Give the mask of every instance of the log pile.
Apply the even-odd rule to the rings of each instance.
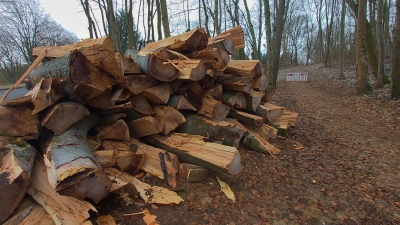
[[[179,173],[185,179],[197,181],[204,179],[208,170],[231,174],[239,174],[243,167],[238,149],[241,145],[250,150],[275,155],[281,151],[269,143],[268,139],[276,137],[278,131],[283,134],[290,126],[294,126],[297,114],[265,102],[267,79],[262,73],[262,64],[255,60],[230,60],[235,49],[244,47],[243,33],[240,27],[236,27],[210,39],[204,29],[196,29],[180,35],[149,44],[139,51],[129,50],[124,54],[116,52],[109,38],[88,39],[76,44],[65,46],[42,46],[33,49],[33,55],[46,55],[42,63],[31,71],[29,75],[35,86],[27,95],[5,103],[0,108],[0,155],[2,159],[0,166],[0,199],[1,223],[5,222],[7,218],[25,220],[33,209],[38,214],[44,210],[31,200],[23,200],[26,192],[49,213],[41,216],[47,220],[49,216],[57,224],[67,224],[69,220],[74,224],[90,224],[88,210],[96,210],[94,206],[85,199],[97,204],[111,192],[117,192],[130,185],[147,203],[178,204],[183,201],[176,193],[164,188],[148,185],[133,176],[141,170],[158,178],[166,180],[171,187],[176,187]],[[22,204],[26,209],[16,209]]]

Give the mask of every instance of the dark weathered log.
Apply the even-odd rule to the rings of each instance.
[[[171,93],[170,87],[167,82],[148,89],[147,90],[143,92],[143,96],[145,97],[151,102],[155,104],[167,104],[168,101]]]
[[[178,90],[179,90],[182,85],[185,82],[182,80],[176,79],[168,83],[170,87],[171,93],[172,94],[173,94]]]
[[[182,53],[187,53],[199,50],[206,48],[208,41],[209,36],[203,28],[199,28],[192,30],[180,35],[174,36],[155,42],[149,43],[141,50],[146,51],[153,51],[162,47],[166,47],[168,49]]]
[[[223,93],[222,98],[222,102],[235,108],[241,109],[245,109],[246,107],[246,99],[244,94],[240,92],[231,91],[227,91]]]
[[[231,109],[228,115],[230,117],[238,119],[241,122],[248,124],[257,125],[255,126],[260,126],[264,123],[262,117],[239,111],[237,110]]]
[[[177,78],[179,74],[177,70],[174,66],[169,63],[165,63],[160,59],[155,56],[152,52],[148,52],[144,50],[140,51],[135,50],[131,49],[128,49],[125,54],[127,56],[132,58],[136,62],[140,65],[141,72],[158,80],[166,82],[169,82]]]
[[[246,93],[251,93],[253,89],[252,88],[252,79],[247,77],[239,76],[231,74],[225,74],[222,76],[220,76],[215,79],[215,82],[223,85],[223,89],[226,90],[231,90],[238,91]]]
[[[241,26],[237,26],[235,27],[225,31],[221,33],[216,37],[224,35],[229,34],[231,39],[232,39],[235,50],[241,49],[245,47],[244,35]]]
[[[213,143],[203,142],[203,136],[173,133],[166,136],[157,134],[145,137],[145,140],[152,145],[163,149],[173,153],[181,160],[210,169],[215,171],[228,173],[231,174],[238,174],[243,168],[239,151],[233,147]]]
[[[146,156],[144,152],[138,151],[134,151],[128,149],[124,150],[103,150],[97,151],[93,153],[95,158],[103,168],[113,167],[118,169],[124,172],[129,172],[127,173],[133,174],[137,173],[141,168]]]
[[[163,128],[163,126],[157,118],[151,116],[148,116],[141,118],[127,123],[129,128],[129,130],[131,137],[136,138],[137,138],[157,133],[161,132]]]
[[[204,89],[210,89],[214,88],[215,84],[214,86],[214,77],[212,77],[206,74],[203,78],[203,79],[198,82],[203,88]]]
[[[230,108],[228,105],[226,105],[219,101],[214,99],[210,96],[207,95],[202,97],[202,105],[200,109],[199,108],[199,113],[207,118],[218,122],[223,120],[228,115]]]
[[[107,126],[117,122],[119,119],[127,117],[126,116],[126,114],[122,112],[118,113],[113,113],[106,115],[102,116],[100,121],[99,125]]]
[[[81,120],[66,130],[63,134],[54,136],[46,150],[44,155],[48,176],[49,182],[55,190],[61,194],[76,197],[86,198],[87,197],[97,203],[108,195],[112,183],[104,172],[100,165],[96,162],[87,142],[87,132],[99,122],[99,116],[92,113]]]
[[[135,95],[139,94],[148,89],[157,85],[157,81],[151,77],[150,77],[146,75],[130,75],[132,76],[128,76],[124,77],[125,80],[124,87],[128,89],[127,90],[131,92],[131,94]]]
[[[228,54],[224,51],[217,48],[209,48],[211,49],[206,49],[192,53],[185,55],[188,57],[192,59],[199,59],[203,61],[207,67],[207,69],[213,69],[216,71],[224,71],[227,67],[230,60],[230,58]]]
[[[4,147],[0,147],[0,212],[0,223],[3,223],[19,205],[23,199],[31,181],[31,174],[36,154],[36,150],[26,142],[22,141],[13,141]]]
[[[257,77],[262,75],[262,66],[260,61],[258,60],[230,60],[228,66],[225,70],[224,72],[226,73],[230,73],[251,78]]]
[[[178,70],[179,75],[176,79],[187,80],[198,81],[202,79],[206,74],[206,67],[203,61],[198,59],[190,59],[188,60],[172,60],[168,61]]]
[[[138,96],[134,96],[131,98],[131,102],[132,108],[142,115],[147,116],[153,115],[155,113],[154,108],[150,105],[145,97],[141,95],[136,95]]]
[[[41,119],[40,120],[41,124],[51,130],[57,135],[61,134],[71,126],[80,120],[84,117],[90,114],[89,110],[86,107],[79,103],[70,101],[59,103],[54,105],[45,110]]]
[[[172,95],[169,100],[167,104],[176,109],[181,110],[186,110],[197,111],[197,109],[182,95]]]
[[[264,97],[264,92],[257,92],[255,91],[250,94],[245,94],[246,104],[246,110],[253,113],[256,112],[256,111],[262,100],[263,95]]]
[[[155,118],[157,118],[160,122],[162,124],[163,128],[161,132],[166,135],[180,125],[186,121],[184,116],[177,110],[169,106],[159,106],[155,107]]]
[[[118,120],[118,121],[114,123],[107,126],[102,127],[99,131],[97,135],[101,140],[112,140],[129,141],[130,137],[129,133],[129,129],[125,121],[123,120]]]
[[[95,66],[80,52],[74,50],[74,52],[59,58],[54,59],[50,61],[44,62],[30,73],[31,81],[33,86],[43,78],[53,78],[58,81],[60,85],[71,98],[79,102],[93,98],[101,94],[105,90],[111,87],[111,86],[117,82],[105,72]]]
[[[0,106],[0,136],[11,137],[19,137],[25,139],[36,139],[38,136],[38,126],[37,128],[38,120],[38,114],[32,115],[32,111],[30,108],[23,106],[14,107]]]
[[[223,121],[217,122],[203,118],[193,114],[185,113],[186,122],[179,126],[175,131],[179,133],[185,133],[193,135],[200,135],[207,138],[207,141],[214,142],[222,143],[223,145],[232,146],[238,148],[241,139],[246,131]]]

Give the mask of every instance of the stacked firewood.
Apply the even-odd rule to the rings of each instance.
[[[267,139],[276,137],[278,131],[284,134],[289,126],[294,126],[297,114],[266,102],[272,97],[266,95],[267,79],[262,73],[261,62],[254,60],[231,60],[231,56],[236,49],[244,47],[243,33],[241,27],[236,27],[211,39],[202,28],[146,45],[141,51],[128,50],[124,55],[116,51],[109,38],[88,39],[76,44],[65,46],[45,46],[34,48],[33,55],[45,55],[44,61],[29,74],[34,87],[26,96],[4,103],[0,108],[0,156],[2,160],[0,167],[0,222],[4,222],[21,203],[26,193],[33,197],[43,208],[31,201],[26,200],[21,204],[30,206],[29,212],[20,208],[10,220],[14,224],[16,219],[31,221],[45,209],[56,224],[67,224],[88,223],[88,210],[95,210],[92,204],[82,199],[89,199],[95,203],[99,202],[111,192],[120,190],[128,185],[132,186],[146,202],[164,204],[179,204],[182,200],[176,193],[164,188],[151,186],[134,177],[139,171],[143,171],[168,182],[171,187],[176,187],[178,171],[182,177],[200,180],[191,171],[205,169],[237,175],[243,168],[238,147],[242,144],[251,150],[274,155],[281,151],[269,143]]]

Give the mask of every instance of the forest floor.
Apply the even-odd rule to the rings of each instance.
[[[319,65],[287,69],[287,72],[309,72],[309,82],[285,82],[285,77],[278,77],[277,91],[273,99],[273,103],[300,113],[296,126],[289,131],[287,137],[279,137],[270,142],[283,151],[277,158],[240,148],[244,169],[239,175],[231,176],[212,173],[206,181],[196,183],[180,182],[179,187],[185,192],[184,202],[179,205],[147,205],[137,200],[127,207],[121,199],[114,195],[103,201],[97,215],[111,214],[119,224],[143,224],[142,215],[134,216],[124,215],[139,212],[144,208],[148,208],[150,212],[156,216],[158,223],[168,225],[197,224],[227,224],[231,225],[248,224],[270,224],[274,225],[301,224],[400,224],[400,101],[389,100],[389,87],[361,96],[355,94],[356,71],[348,69],[345,80],[338,79],[338,68],[326,69]],[[229,184],[236,197],[236,202],[229,200],[221,191],[215,176]],[[146,182],[167,187],[165,183],[150,178],[143,178]],[[306,147],[301,150],[295,150],[299,142]]]

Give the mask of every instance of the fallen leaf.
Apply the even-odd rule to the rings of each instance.
[[[159,225],[159,224],[156,220],[157,216],[151,214],[149,210],[146,208],[141,211],[145,214],[144,215],[143,219],[146,224],[147,225]]]
[[[222,193],[223,191],[225,195],[234,202],[235,202],[235,196],[231,189],[230,188],[228,184],[222,181],[217,177],[217,179],[220,185]]]

